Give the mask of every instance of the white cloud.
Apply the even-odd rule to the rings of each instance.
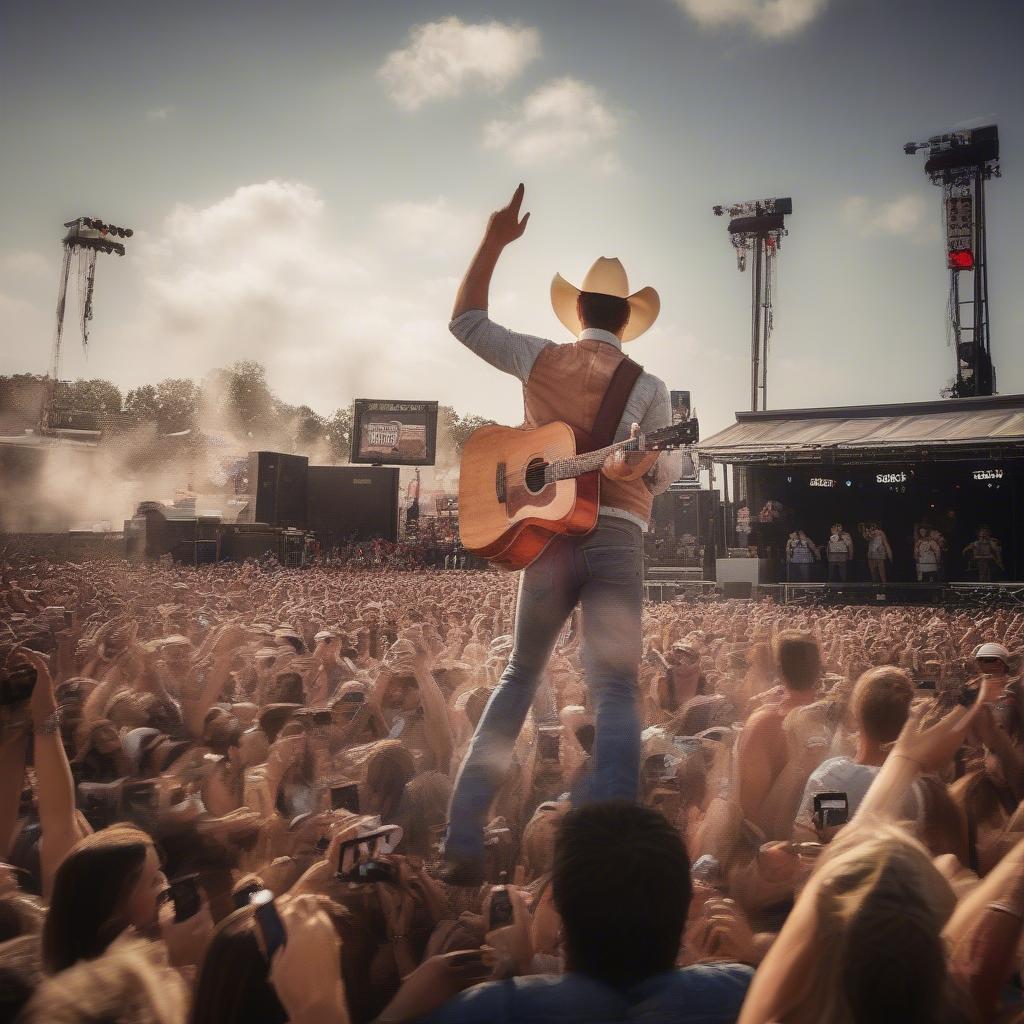
[[[841,215],[845,223],[863,237],[883,236],[906,237],[921,237],[932,234],[927,223],[928,205],[919,194],[907,194],[888,201],[876,201],[863,196],[848,196],[841,203]]]
[[[177,205],[153,234],[134,248],[143,283],[136,314],[128,317],[122,346],[111,337],[109,347],[121,349],[116,379],[157,380],[167,376],[201,377],[209,370],[243,358],[263,362],[273,387],[287,402],[304,402],[327,414],[357,397],[438,398],[465,410],[494,371],[473,361],[448,334],[447,323],[456,286],[484,221],[443,197],[388,203],[367,211],[363,220],[346,222],[341,238],[328,205],[315,189],[303,183],[273,180],[245,186],[208,206]],[[129,340],[140,338],[154,340],[140,347]]]
[[[160,121],[165,120],[173,113],[174,109],[171,105],[147,110],[145,116],[147,120],[155,120]]]
[[[594,156],[601,169],[609,171],[618,168],[618,159],[611,145],[619,131],[619,119],[605,104],[600,93],[593,87],[570,76],[550,81],[531,94],[510,117],[489,121],[484,128],[484,147],[505,151],[517,164],[529,165],[575,157]]]
[[[819,15],[824,9],[829,0],[676,0],[677,4],[688,14],[703,26],[714,27],[731,24],[744,25],[763,38],[778,39],[798,33]]]
[[[519,76],[527,65],[540,54],[540,38],[536,29],[495,21],[479,24],[467,24],[453,16],[414,27],[407,46],[389,54],[378,73],[396,103],[406,110],[415,111],[429,101],[456,97],[469,87],[481,87],[491,92],[498,92]]]

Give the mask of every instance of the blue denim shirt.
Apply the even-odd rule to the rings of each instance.
[[[736,1020],[754,972],[750,967],[737,964],[719,964],[687,967],[651,977],[630,989],[619,991],[583,974],[531,976],[478,985],[456,996],[420,1024],[570,1024],[728,1024]]]

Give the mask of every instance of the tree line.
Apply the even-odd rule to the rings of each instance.
[[[57,398],[61,406],[77,412],[94,414],[104,429],[123,429],[152,424],[159,434],[199,433],[203,429],[220,429],[259,445],[270,438],[281,448],[300,453],[326,449],[333,462],[347,462],[351,453],[352,406],[342,406],[326,417],[305,404],[290,405],[273,392],[261,363],[245,360],[211,372],[200,382],[185,378],[169,378],[154,384],[144,384],[123,393],[114,383],[101,379],[60,382]],[[0,410],[7,418],[24,419],[27,427],[35,421],[41,399],[44,377],[33,374],[0,375]],[[463,415],[447,405],[438,407],[439,463],[447,450],[457,455],[471,432],[490,421],[475,415]]]

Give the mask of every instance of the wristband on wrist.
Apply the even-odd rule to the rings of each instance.
[[[924,764],[919,760],[909,755],[902,753],[893,753],[891,756],[895,758],[899,758],[907,760],[916,765],[919,770],[924,771]]]
[[[55,708],[41,723],[37,723],[34,727],[34,732],[39,735],[46,736],[54,735],[59,729],[61,723],[60,708]]]

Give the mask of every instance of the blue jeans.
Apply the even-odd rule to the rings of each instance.
[[[848,565],[847,561],[830,561],[828,564],[828,578],[829,582],[847,582],[848,569]]]
[[[635,685],[641,652],[641,617],[643,597],[642,531],[636,525],[617,517],[601,516],[594,531],[583,537],[558,537],[521,576],[517,605],[513,649],[508,666],[486,706],[456,780],[450,808],[445,853],[458,858],[483,858],[483,831],[495,792],[511,768],[514,746],[560,631],[578,601],[582,611],[582,661],[596,723],[591,773],[581,798],[584,802],[617,799],[635,800],[638,793],[641,726]]]

